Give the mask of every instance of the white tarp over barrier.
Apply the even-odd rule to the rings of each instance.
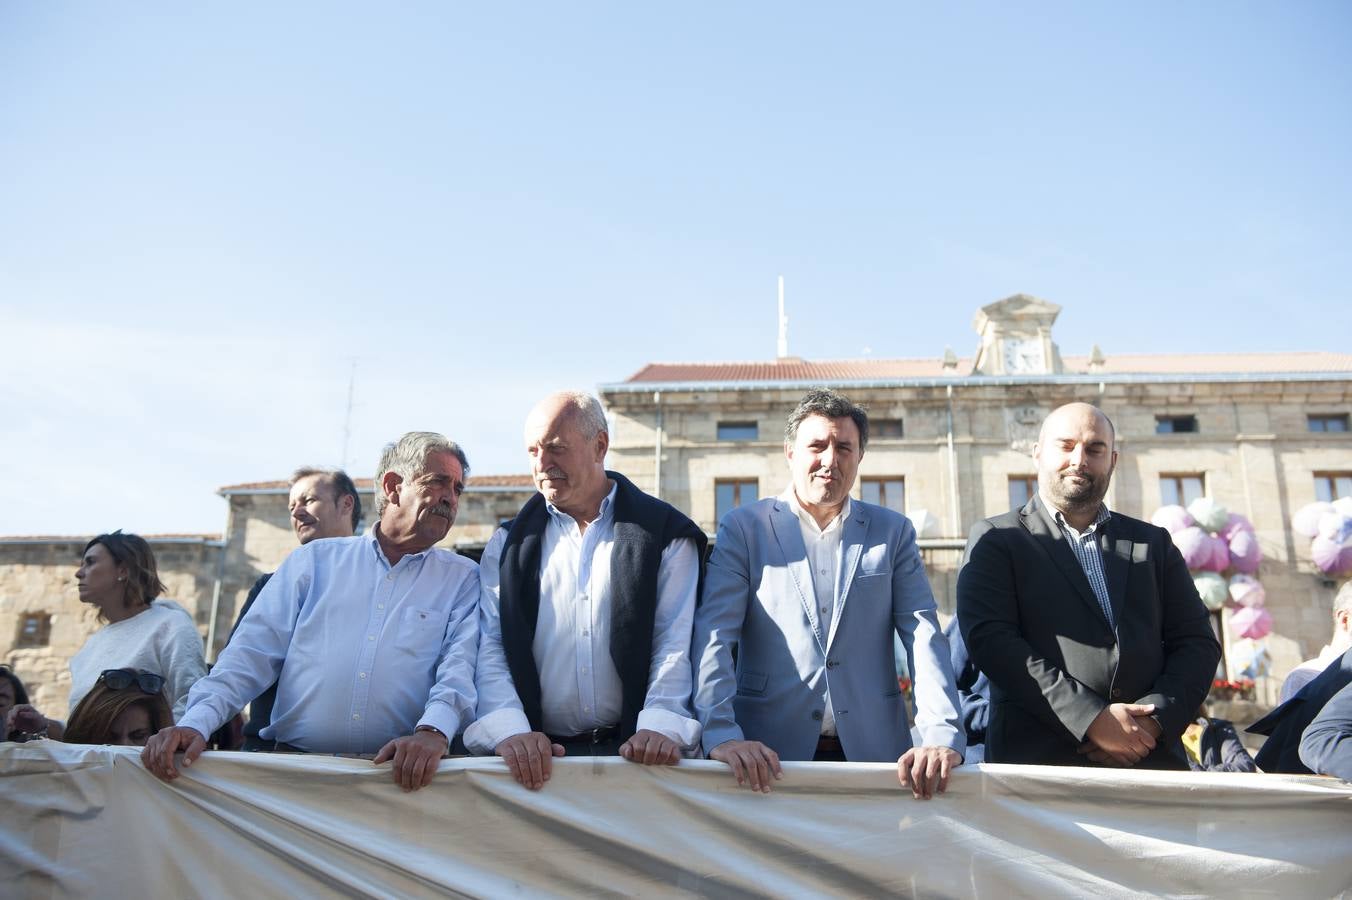
[[[647,768],[617,759],[559,761],[544,791],[526,792],[495,759],[446,760],[431,787],[406,795],[368,761],[310,756],[209,753],[171,787],[154,780],[133,750],[42,742],[0,747],[0,897],[306,897],[320,895],[597,895],[1051,897],[1151,895],[1298,898],[1352,894],[1352,786],[1331,779],[1233,774],[1156,773],[989,765],[960,769],[944,797],[923,803],[898,788],[891,765],[785,764],[785,777],[768,797],[737,788],[722,764],[689,760],[674,768]]]

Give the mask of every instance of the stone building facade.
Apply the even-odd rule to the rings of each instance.
[[[80,603],[75,587],[74,573],[88,536],[72,537],[0,537],[0,658],[22,678],[35,705],[49,716],[62,717],[68,714],[69,660],[100,625],[94,610]],[[224,645],[239,610],[257,576],[275,569],[296,544],[287,509],[287,481],[225,486],[218,491],[227,502],[227,522],[224,541],[217,535],[148,535],[166,591],[165,596],[183,605],[196,619],[211,661]],[[512,517],[533,491],[529,476],[478,476],[466,487],[456,524],[442,545],[476,556],[499,521]],[[365,510],[374,509],[370,478],[356,480]]]
[[[978,310],[974,323],[980,342],[972,357],[814,362],[785,357],[762,362],[651,364],[629,378],[598,389],[612,423],[609,465],[688,513],[712,535],[722,508],[782,492],[788,479],[782,446],[783,420],[808,388],[830,385],[868,407],[873,430],[854,495],[901,509],[916,522],[926,563],[942,611],[951,614],[965,535],[977,520],[1019,506],[1033,488],[1032,446],[1042,417],[1061,403],[1082,399],[1102,407],[1116,422],[1120,457],[1108,502],[1113,509],[1144,519],[1177,494],[1203,493],[1253,521],[1265,557],[1260,575],[1273,617],[1273,678],[1260,684],[1258,709],[1273,699],[1282,674],[1328,641],[1335,585],[1311,564],[1309,542],[1290,533],[1292,513],[1337,485],[1352,482],[1352,355],[1321,353],[1181,355],[1062,355],[1051,334],[1060,307],[1020,294]],[[274,570],[295,545],[286,510],[287,484],[277,481],[221,487],[228,508],[223,536],[150,536],[169,593],[194,614],[213,660],[256,577]],[[0,660],[13,665],[49,714],[65,713],[68,659],[98,624],[76,597],[72,574],[85,538],[0,538]],[[446,545],[476,557],[498,522],[513,516],[533,491],[528,475],[472,477]],[[372,509],[370,479],[358,480],[366,509]]]
[[[254,581],[262,574],[274,571],[283,559],[297,546],[287,510],[289,487],[285,481],[225,486],[218,491],[229,503],[221,570],[221,589],[214,629],[204,635],[216,652],[222,647]],[[528,475],[503,476],[472,476],[461,499],[455,524],[441,545],[476,558],[499,523],[512,517],[535,490]],[[373,483],[369,477],[354,479],[368,517],[360,526],[367,529],[374,506]],[[201,621],[210,621],[209,610]]]
[[[1291,534],[1290,517],[1340,478],[1352,477],[1352,355],[1321,353],[1105,356],[1096,346],[1087,356],[1063,356],[1051,336],[1059,306],[1018,294],[979,310],[974,321],[980,344],[971,358],[811,362],[791,357],[762,362],[649,365],[625,381],[601,386],[600,394],[612,417],[611,465],[688,513],[711,533],[724,507],[784,491],[789,479],[782,448],[784,419],[807,389],[826,385],[867,406],[873,431],[853,494],[903,510],[917,522],[924,556],[942,611],[951,614],[964,539],[974,522],[1021,504],[1035,487],[1031,451],[1040,422],[1055,406],[1078,400],[1101,406],[1116,423],[1120,458],[1107,501],[1111,508],[1143,519],[1181,494],[1203,493],[1253,521],[1265,557],[1260,573],[1275,626],[1269,641],[1274,677],[1259,684],[1258,699],[1270,701],[1287,669],[1318,652],[1331,631],[1331,600],[1338,586],[1313,567],[1308,540]]]
[[[11,667],[24,682],[34,705],[49,716],[65,717],[70,686],[69,660],[100,625],[96,610],[79,602],[74,575],[88,537],[0,537],[0,659]],[[204,635],[222,546],[216,535],[164,535],[148,537],[167,594],[193,613]]]

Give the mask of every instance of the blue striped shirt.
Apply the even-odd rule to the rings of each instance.
[[[1110,512],[1106,504],[1101,504],[1098,514],[1092,523],[1082,532],[1076,530],[1066,522],[1061,512],[1048,504],[1039,497],[1040,502],[1052,510],[1054,519],[1088,580],[1109,625],[1116,632],[1116,627],[1105,577],[1102,556],[1097,539],[1100,527],[1110,519]]]

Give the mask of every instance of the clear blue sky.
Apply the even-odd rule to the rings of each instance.
[[[465,443],[477,473],[525,471],[519,424],[533,400],[556,388],[620,381],[651,360],[765,359],[775,355],[775,276],[786,276],[791,352],[811,359],[932,356],[973,350],[976,308],[1021,290],[1064,306],[1055,334],[1064,353],[1235,350],[1347,349],[1352,250],[1352,6],[1342,2],[1137,4],[751,4],[232,4],[8,2],[0,7],[0,534],[219,531],[226,516],[218,485],[282,478],[298,463],[341,464],[369,476],[382,443],[411,428],[438,429]],[[358,361],[350,451],[342,453],[349,370]]]

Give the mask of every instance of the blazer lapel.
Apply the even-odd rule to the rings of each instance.
[[[843,524],[841,564],[841,576],[839,584],[839,602],[834,610],[828,644],[828,648],[843,618],[846,602],[862,553],[868,526],[868,516],[865,504],[851,500],[851,515]]]
[[[788,571],[797,590],[800,601],[818,645],[825,653],[826,637],[822,634],[820,621],[816,608],[815,594],[810,565],[807,559],[801,531],[801,525],[797,517],[785,502],[776,498],[770,517],[772,528]]]
[[[1036,538],[1035,542],[1076,590],[1081,599],[1093,609],[1106,627],[1108,623],[1087,578],[1070,548],[1066,544],[1064,536],[1038,498],[1034,497],[1021,511],[1020,519],[1025,528]]]
[[[1114,621],[1121,624],[1130,570],[1130,564],[1139,548],[1143,553],[1145,545],[1138,545],[1129,540],[1116,538],[1114,525],[1117,519],[1115,515],[1104,526],[1100,546],[1104,566],[1104,570]]]

